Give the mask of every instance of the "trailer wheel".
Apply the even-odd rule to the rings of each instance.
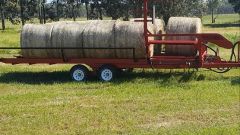
[[[98,77],[101,81],[108,82],[112,81],[115,77],[116,75],[116,68],[112,67],[114,66],[107,65],[105,65],[101,67],[98,71]]]
[[[71,75],[71,76],[73,80],[79,82],[86,81],[88,77],[89,73],[89,71],[87,67],[83,65],[75,65],[75,67],[74,65],[70,71]]]

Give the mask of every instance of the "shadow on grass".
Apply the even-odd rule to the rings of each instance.
[[[62,83],[73,82],[70,76],[69,72],[65,71],[61,72],[15,72],[7,73],[0,75],[0,83],[15,83],[34,84],[47,84]],[[117,78],[111,83],[118,84],[126,82],[129,82],[138,78],[149,80],[157,80],[167,84],[167,83],[172,82],[177,80],[177,82],[187,82],[193,80],[193,79],[202,80],[204,79],[204,77],[200,78],[196,76],[195,72],[188,73],[178,72],[169,73],[153,72],[136,72],[126,73],[124,72],[117,76]],[[100,82],[97,78],[96,76],[91,76],[88,82]]]
[[[69,73],[70,72],[14,72],[10,73],[2,74],[0,77],[0,83],[16,83],[33,84],[46,84],[61,83],[70,82],[71,80]]]
[[[240,85],[240,77],[236,77],[232,79],[231,84],[234,85]]]
[[[225,27],[223,28],[230,27],[240,27],[240,24],[228,23],[224,23],[226,24],[205,24],[204,26],[215,28],[222,28]]]
[[[197,72],[158,72],[154,71],[156,72],[133,72],[129,73],[123,72],[111,83],[116,84],[121,84],[121,83],[134,81],[138,79],[143,79],[147,81],[155,81],[159,82],[164,85],[177,84],[181,83],[185,83],[193,81],[200,81],[207,80],[211,81],[206,76],[202,74],[198,74]],[[62,83],[73,82],[68,71],[63,71],[61,72],[17,72],[5,73],[0,75],[0,83],[14,83],[33,84],[47,84]],[[96,76],[91,76],[88,82],[90,83],[99,82],[100,82],[97,78]],[[240,84],[240,78],[233,78],[232,80],[232,84]],[[218,80],[221,79],[231,79],[229,78],[216,77],[218,78],[214,78]]]
[[[163,85],[165,85],[176,84],[189,82],[194,80],[201,81],[205,79],[205,76],[201,75],[197,75],[196,72],[167,72],[169,73],[163,72],[134,72],[130,73],[126,73],[120,74],[122,75],[113,82],[116,83],[129,82],[138,78],[143,79],[147,81],[155,81],[159,82]]]

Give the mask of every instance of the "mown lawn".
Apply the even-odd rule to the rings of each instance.
[[[0,64],[0,134],[90,134],[155,134],[183,134],[236,135],[240,133],[240,69],[234,69],[227,73],[223,74],[218,74],[205,70],[201,70],[197,72],[192,70],[146,70],[138,69],[131,73],[123,73],[116,81],[109,83],[104,83],[100,82],[94,77],[87,82],[83,83],[72,82],[68,72],[72,65],[35,65],[31,66],[25,65],[13,65]],[[4,32],[0,32],[0,46],[19,46],[19,26],[13,26],[8,23],[8,29]],[[239,26],[216,28],[205,23],[204,32],[212,31],[216,31],[223,34],[232,41],[235,41],[240,38]],[[17,54],[19,51],[0,51],[8,55]],[[232,19],[237,15],[230,15]],[[225,56],[227,51],[223,51]],[[235,33],[238,36],[234,37]]]

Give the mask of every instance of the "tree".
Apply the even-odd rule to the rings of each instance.
[[[123,8],[122,0],[103,0],[102,3],[103,3],[103,7],[105,10],[107,15],[111,17],[112,17],[113,20],[117,20],[119,18],[123,16],[123,11],[125,8],[124,6]]]
[[[229,4],[230,2],[234,7],[235,12],[240,14],[240,0],[229,0]]]
[[[204,1],[202,0],[157,0],[149,1],[148,6],[150,12],[154,3],[156,6],[157,16],[161,17],[167,23],[169,18],[172,16],[193,16],[202,17],[205,8],[204,7]],[[112,19],[117,19],[123,16],[124,20],[128,20],[129,16],[131,16],[135,18],[138,18],[143,17],[143,0],[102,0],[103,2],[103,6],[105,10],[107,15],[112,17]]]
[[[217,17],[218,16],[214,17],[214,11],[216,11],[220,3],[219,4],[219,0],[208,0],[208,3],[207,4],[212,16],[212,23],[215,23]]]
[[[162,17],[165,22],[166,23],[167,23],[170,17],[173,16],[194,16],[201,17],[203,13],[204,5],[202,0],[158,0],[158,2],[154,3],[150,3],[150,7],[153,4],[157,5],[156,6],[157,16]]]
[[[90,4],[90,8],[89,19],[98,19],[103,20],[103,9],[102,2],[99,0],[93,0],[88,4]]]
[[[226,0],[222,0],[220,6],[218,8],[218,13],[221,14],[231,14],[235,13],[234,10],[233,5],[228,2],[230,1]]]
[[[59,0],[56,0],[56,11],[57,17],[57,21],[59,21]]]
[[[39,11],[39,16],[40,24],[43,24],[44,23],[45,25],[46,21],[46,7],[45,9],[46,0],[38,0],[38,6],[39,4],[38,11],[39,9],[38,13]]]
[[[5,19],[7,19],[13,24],[18,24],[20,23],[19,18],[19,10],[20,12],[19,7],[18,0],[5,0],[5,5],[4,10],[5,8],[4,12],[5,10],[4,15],[5,13]]]
[[[1,0],[0,3],[0,10],[1,14],[2,26],[2,30],[5,30],[5,17],[4,10],[5,0]]]
[[[67,0],[67,4],[71,5],[69,6],[71,11],[71,17],[72,17],[74,21],[76,21],[75,10],[75,0]]]
[[[19,1],[20,9],[20,13],[22,25],[22,27],[25,23],[25,19],[23,18],[25,18],[24,13],[24,5],[25,5],[27,1],[23,0],[21,0]]]
[[[132,12],[133,17],[136,18],[141,18],[143,14],[143,7],[142,9],[143,5],[143,0],[129,0],[131,1],[126,2],[128,3],[124,2],[125,3],[124,7],[125,7],[128,5],[130,6],[127,8],[130,8]]]
[[[50,19],[54,21],[59,21],[59,18],[57,14],[58,14],[56,10],[56,7],[54,3],[50,3],[52,4],[47,4],[45,7],[46,19]]]
[[[84,0],[86,11],[87,20],[89,20],[89,9],[88,11],[89,0]]]

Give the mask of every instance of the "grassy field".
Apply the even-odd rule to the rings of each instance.
[[[87,134],[91,135],[96,134],[155,134],[198,134],[221,135],[236,135],[240,133],[240,69],[234,69],[227,73],[223,74],[218,74],[205,70],[201,70],[197,72],[180,70],[146,70],[138,69],[131,73],[125,73],[119,78],[113,82],[109,83],[103,83],[94,78],[85,83],[80,83],[72,82],[68,72],[72,65],[36,65],[32,66],[24,65],[13,65],[0,64],[0,134],[65,134]],[[204,32],[217,32],[222,34],[232,41],[236,41],[240,39],[239,22],[239,15],[220,15],[215,25],[210,24],[210,20],[209,16],[203,17],[204,28]],[[19,38],[20,26],[13,26],[8,24],[8,29],[4,32],[0,32],[0,46],[19,46]],[[0,52],[10,56],[19,52],[15,50],[13,51],[0,51]],[[222,55],[226,55],[228,51],[224,51]]]

